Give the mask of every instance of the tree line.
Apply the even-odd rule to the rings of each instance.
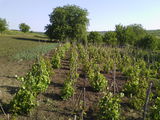
[[[88,43],[99,44],[106,44],[110,46],[119,46],[123,47],[124,46],[129,45],[142,48],[145,49],[159,49],[158,41],[156,37],[150,34],[143,28],[141,24],[133,24],[126,26],[124,26],[120,24],[115,26],[115,30],[113,31],[109,31],[104,34],[97,32],[91,31],[93,32],[87,32],[87,26],[89,25],[88,12],[87,10],[75,5],[65,5],[67,6],[59,7],[55,8],[49,16],[50,18],[50,24],[48,24],[45,28],[46,32],[44,33],[52,40],[63,42],[65,41],[76,42]]]
[[[6,20],[7,19],[0,18],[0,32],[1,34],[6,31],[8,30],[8,26],[9,26]],[[30,26],[25,23],[21,23],[20,25],[19,23],[19,27],[20,31],[25,32],[23,33],[29,32],[30,28]]]
[[[87,18],[88,14],[87,10],[75,5],[66,5],[64,6],[55,8],[51,13],[49,16],[50,20],[49,18],[50,24],[49,23],[46,27],[45,25],[45,33],[50,39],[51,40],[62,42],[70,41],[71,42],[80,42],[84,44],[90,44],[88,43],[99,44],[106,44],[110,46],[118,46],[122,47],[128,45],[139,47],[145,49],[152,49],[152,50],[156,49],[160,49],[160,43],[156,37],[150,34],[139,24],[133,24],[126,26],[124,26],[120,24],[115,26],[115,30],[113,31],[109,31],[102,34],[101,33],[92,31],[93,32],[87,32],[87,28],[89,24],[89,19]],[[2,33],[9,28],[6,20],[0,18],[0,32]],[[20,31],[24,32],[28,32],[30,28],[30,26],[24,23],[20,23],[19,26]]]

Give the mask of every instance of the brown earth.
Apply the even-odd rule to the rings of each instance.
[[[69,71],[69,62],[67,58],[62,60],[62,67],[59,69],[54,70],[54,74],[51,79],[51,83],[48,88],[46,92],[39,95],[37,99],[39,104],[28,116],[20,116],[20,115],[16,117],[17,119],[15,120],[67,120],[71,120],[75,117],[74,116],[75,113],[81,116],[81,107],[83,107],[82,100],[84,99],[83,95],[84,85],[86,90],[85,93],[85,109],[86,115],[85,119],[88,120],[94,120],[95,118],[95,114],[97,109],[96,107],[99,100],[102,97],[103,93],[99,92],[94,92],[90,86],[88,82],[84,77],[81,71],[81,69],[78,71],[80,75],[79,79],[77,81],[75,88],[76,88],[76,92],[74,96],[68,100],[64,101],[61,99],[60,94],[61,89],[63,86],[64,81]],[[7,114],[7,110],[6,106],[13,97],[13,96],[17,91],[20,84],[15,78],[15,75],[21,76],[26,74],[29,69],[33,63],[33,61],[6,61],[5,59],[1,58],[0,59],[0,83],[1,97],[0,99]],[[134,111],[133,110],[129,111],[130,110],[125,103],[125,102],[127,98],[123,98],[125,99],[122,102],[122,107],[125,111],[122,111],[122,115],[128,116],[128,120],[131,119],[136,119],[136,117],[140,115]],[[116,72],[116,76],[117,92],[120,93],[125,82],[126,84],[126,79],[120,72]],[[109,81],[110,91],[113,91],[113,77],[112,73],[106,74],[103,73],[108,81]],[[7,119],[7,115],[6,117],[0,110],[0,118],[2,118]],[[51,58],[53,54],[53,51],[46,55],[46,57]],[[10,118],[13,118],[11,114],[8,113]],[[130,112],[125,112],[128,111]]]

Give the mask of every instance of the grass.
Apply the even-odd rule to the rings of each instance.
[[[41,55],[45,54],[49,51],[52,50],[56,45],[57,47],[57,44],[53,44],[47,45],[49,44],[43,45],[45,44],[38,46],[37,47],[25,50],[14,55],[13,58],[17,60],[23,59],[24,60],[29,60],[34,59]]]
[[[42,34],[34,33],[23,33],[19,31],[9,31],[2,35],[0,35],[0,57],[6,57],[10,59],[19,59],[28,60],[36,58],[39,55],[47,53],[49,51],[58,45],[59,44],[55,43],[47,42],[48,40],[46,36]]]

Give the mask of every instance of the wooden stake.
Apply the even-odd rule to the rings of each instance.
[[[148,89],[146,93],[146,98],[144,107],[143,120],[147,119],[146,118],[147,110],[148,108],[149,98],[151,91],[151,90],[153,83],[151,81]]]

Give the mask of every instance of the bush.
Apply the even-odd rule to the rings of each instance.
[[[148,34],[149,35],[147,35],[143,38],[137,42],[137,46],[143,49],[154,50],[157,48],[157,41],[156,37],[153,36]]]
[[[100,33],[96,32],[90,32],[88,36],[88,42],[91,43],[96,44],[97,43],[101,43],[102,41],[102,35]]]
[[[31,71],[24,77],[19,78],[22,82],[22,86],[18,92],[16,94],[13,99],[10,103],[11,108],[10,109],[11,112],[21,114],[25,114],[29,113],[31,109],[35,107],[37,104],[36,99],[38,94],[45,91],[48,87],[49,83],[50,85],[50,80],[49,75],[50,71],[48,71],[49,69],[47,67],[45,62],[43,58],[39,58],[41,59],[37,63],[33,65]]]
[[[160,120],[160,97],[157,97],[155,101],[155,105],[151,107],[151,114],[150,115],[151,119],[156,120]]]
[[[61,97],[64,101],[65,100],[71,97],[71,95],[72,97],[75,91],[73,86],[73,82],[74,81],[70,80],[70,78],[69,78],[65,80],[63,89],[61,91]]]
[[[55,55],[53,56],[51,61],[52,67],[56,69],[61,67],[61,58],[59,54],[60,53],[55,53]]]
[[[93,64],[93,66],[89,67],[89,69],[87,75],[90,83],[92,87],[95,91],[102,91],[106,88],[108,83],[104,75],[101,74],[99,68],[97,64]]]
[[[119,95],[113,96],[113,94],[109,92],[108,94],[104,95],[104,96],[100,101],[98,107],[99,105],[98,120],[119,120],[120,118],[120,97],[124,97],[122,96],[124,95],[120,96]]]
[[[104,42],[109,45],[113,46],[117,45],[117,40],[116,33],[111,31],[107,32],[106,32],[103,37],[103,42]]]
[[[10,109],[11,112],[19,114],[25,114],[29,113],[31,109],[35,107],[37,105],[36,102],[36,98],[33,93],[33,92],[27,90],[23,88],[21,88],[13,99],[10,104],[11,108]]]

